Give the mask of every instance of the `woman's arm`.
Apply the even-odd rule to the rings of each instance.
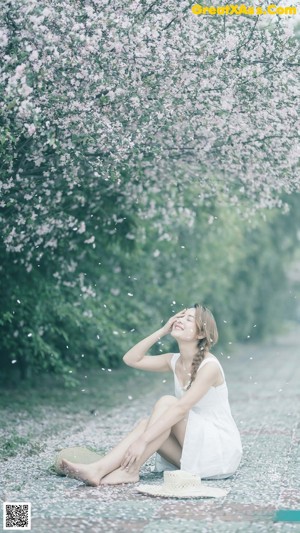
[[[124,455],[121,462],[120,466],[122,470],[125,468],[128,470],[138,461],[140,460],[144,453],[149,443],[162,433],[173,425],[182,418],[182,407],[178,408],[176,403],[175,406],[165,412],[158,420],[135,441],[129,446]]]
[[[123,361],[130,366],[132,364],[134,364],[142,360],[142,359],[146,354],[149,349],[159,340],[165,335],[162,327],[139,342],[130,349],[123,357]]]
[[[215,382],[218,375],[218,369],[217,365],[206,364],[205,366],[198,371],[196,377],[188,391],[174,404],[170,407],[149,427],[145,431],[141,436],[141,439],[147,444],[154,440],[166,430],[171,428],[175,424],[184,417],[187,412],[204,396]]]
[[[153,362],[153,356],[146,356],[146,352],[160,339],[172,331],[172,327],[176,320],[184,314],[185,310],[182,310],[170,318],[164,326],[139,342],[128,351],[123,357],[123,361],[130,366],[136,366],[138,368],[148,370],[169,370],[167,358],[163,356],[155,358]],[[142,364],[137,365],[137,363],[141,362],[144,357],[146,359],[144,369]]]

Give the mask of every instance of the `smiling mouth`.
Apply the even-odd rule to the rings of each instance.
[[[183,328],[181,326],[177,325],[175,325],[175,329],[178,329],[183,330]]]

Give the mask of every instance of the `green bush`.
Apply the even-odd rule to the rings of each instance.
[[[159,227],[146,220],[134,221],[138,228],[137,238],[130,246],[124,247],[125,234],[103,244],[100,262],[98,252],[91,250],[83,258],[80,265],[86,286],[92,287],[94,295],[87,294],[87,290],[77,284],[68,283],[57,286],[53,277],[55,263],[47,265],[45,261],[28,272],[17,260],[16,254],[7,254],[2,248],[1,284],[3,288],[0,309],[0,326],[3,375],[5,379],[33,379],[41,373],[54,373],[61,376],[66,386],[73,387],[77,383],[72,374],[75,369],[87,368],[96,364],[106,368],[118,368],[125,352],[137,342],[157,329],[180,308],[192,305],[197,302],[207,305],[215,315],[219,331],[218,351],[234,340],[260,339],[276,331],[283,320],[294,316],[296,302],[289,296],[289,287],[286,271],[298,240],[299,208],[299,196],[295,195],[289,199],[291,211],[285,215],[275,210],[256,215],[252,222],[240,219],[237,212],[217,203],[195,208],[195,225],[189,228],[179,220],[175,220],[172,226],[166,229],[170,236],[168,240],[161,240]],[[178,348],[170,337],[161,340],[160,345],[151,347],[149,354]]]

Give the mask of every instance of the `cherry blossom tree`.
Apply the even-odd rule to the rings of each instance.
[[[260,208],[283,207],[281,194],[299,190],[299,59],[299,42],[281,17],[245,16],[195,16],[188,1],[131,1],[127,2],[56,0],[3,0],[0,7],[1,99],[1,154],[2,158],[1,205],[1,229],[6,251],[28,270],[44,259],[55,261],[57,280],[67,272],[77,273],[79,257],[98,250],[105,235],[108,241],[121,234],[123,240],[144,239],[138,224],[138,219],[149,219],[163,240],[174,222],[192,226],[194,222],[193,204],[185,205],[184,196],[191,186],[197,204],[212,198],[236,208],[242,217]],[[135,226],[127,222],[131,215],[135,221]],[[125,223],[125,231],[117,231]]]

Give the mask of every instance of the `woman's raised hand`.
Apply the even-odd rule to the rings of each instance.
[[[161,329],[162,335],[166,335],[170,333],[172,330],[174,322],[179,318],[184,316],[185,312],[186,312],[187,308],[185,308],[177,313],[169,319],[166,323]]]

